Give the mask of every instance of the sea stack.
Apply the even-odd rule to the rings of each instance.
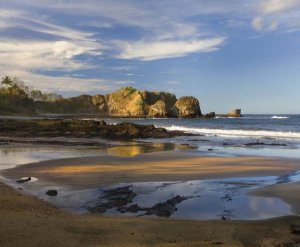
[[[230,117],[241,117],[241,109],[234,109],[234,110],[228,113],[227,116]]]

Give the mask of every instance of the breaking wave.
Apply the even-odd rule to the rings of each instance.
[[[275,116],[277,115],[273,116],[272,115],[271,119],[289,119],[289,117],[285,116]]]
[[[262,137],[274,138],[291,139],[300,139],[300,132],[281,132],[277,131],[257,130],[251,130],[229,129],[219,129],[199,128],[185,127],[181,126],[177,126],[171,125],[173,126],[162,126],[165,128],[172,131],[173,130],[182,131],[187,133],[198,134],[202,134],[208,136],[213,136],[234,137],[253,137],[257,138]]]

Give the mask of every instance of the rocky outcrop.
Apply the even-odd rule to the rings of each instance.
[[[201,115],[199,101],[193,97],[183,97],[178,100],[175,95],[167,92],[161,92],[155,91],[151,92],[147,91],[140,91],[132,87],[124,87],[115,92],[110,93],[106,95],[102,95],[98,94],[93,96],[87,95],[82,95],[75,97],[59,99],[51,102],[45,102],[39,101],[35,103],[37,107],[37,112],[41,114],[45,113],[60,114],[80,114],[99,115],[105,117],[125,117],[123,118],[132,117],[144,118],[163,117],[196,117]]]
[[[108,113],[110,117],[143,117],[145,116],[144,105],[144,101],[141,92],[131,87],[127,87],[119,90],[109,94],[105,96],[108,108]]]
[[[191,96],[184,96],[186,97],[182,97],[177,100],[173,109],[175,113],[178,117],[189,118],[197,117],[201,116],[201,113],[199,101],[195,98]]]
[[[158,101],[154,104],[150,106],[149,107],[149,111],[147,115],[147,117],[165,117],[169,114],[167,114],[166,103],[164,101],[160,100]]]
[[[92,103],[96,106],[97,106],[98,109],[101,114],[107,114],[108,110],[107,102],[105,96],[103,95],[98,95],[100,94],[93,96],[92,97]]]
[[[234,109],[234,110],[228,113],[227,116],[230,117],[241,117],[241,109]]]
[[[206,114],[202,117],[206,119],[215,118],[216,116],[215,112],[211,112]]]
[[[15,120],[11,119],[7,120],[0,119],[0,125],[1,137],[66,137],[89,138],[95,138],[95,137],[111,139],[123,139],[146,138],[166,138],[186,135],[188,134],[178,131],[168,131],[163,128],[158,128],[152,125],[140,125],[126,122],[118,124],[107,124],[103,121],[85,120],[79,120],[75,119],[71,120],[53,119],[22,120]]]

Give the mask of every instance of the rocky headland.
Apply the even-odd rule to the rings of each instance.
[[[192,96],[185,96],[177,98],[175,94],[166,92],[152,91],[154,92],[138,90],[132,87],[125,87],[105,95],[100,94],[92,95],[88,95],[84,94],[74,97],[65,98],[60,95],[52,93],[44,93],[39,90],[33,89],[27,86],[23,82],[16,79],[12,79],[8,76],[3,78],[0,84],[0,115],[11,115],[34,116],[38,115],[43,116],[51,114],[58,115],[72,115],[77,116],[79,115],[115,118],[194,118],[202,117],[207,118],[213,118],[217,115],[213,112],[203,116],[200,107],[199,100]],[[237,117],[241,116],[241,110],[237,109],[224,116]]]
[[[53,113],[54,114],[93,114],[105,117],[120,117],[147,118],[174,117],[193,118],[202,116],[199,101],[195,98],[191,96],[187,96],[177,99],[175,95],[167,92],[158,92],[140,91],[131,87],[126,87],[114,92],[104,95],[97,94],[93,96],[87,95],[82,95],[75,97],[58,99],[52,102],[38,101],[36,103],[36,109],[39,114]]]

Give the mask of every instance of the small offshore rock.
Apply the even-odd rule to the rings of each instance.
[[[211,112],[209,113],[204,115],[203,117],[207,119],[215,118],[216,116],[215,112]]]
[[[234,110],[228,113],[227,116],[230,117],[241,117],[241,109],[234,109]]]
[[[222,216],[221,219],[226,221],[226,220],[230,219],[225,216]]]
[[[56,190],[49,190],[44,194],[47,194],[49,196],[57,196],[58,195],[58,191]]]

